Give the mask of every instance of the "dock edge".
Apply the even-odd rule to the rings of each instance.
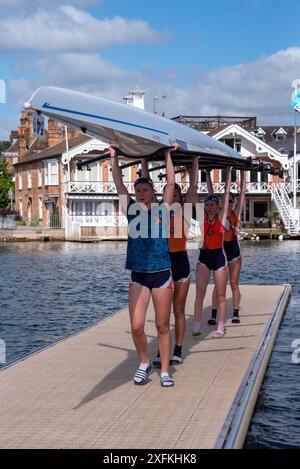
[[[267,324],[256,351],[253,356],[249,365],[229,411],[215,446],[215,449],[241,449],[243,446],[256,402],[270,357],[280,324],[288,303],[292,288],[290,284],[284,284],[284,289],[277,301],[275,307]]]

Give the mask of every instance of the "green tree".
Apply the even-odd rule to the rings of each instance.
[[[8,207],[10,202],[8,197],[8,193],[9,189],[15,190],[15,188],[14,183],[12,179],[12,175],[7,172],[7,166],[5,161],[4,160],[0,160],[0,208],[6,208]]]
[[[2,151],[3,152],[7,150],[11,145],[11,142],[9,141],[0,141],[0,156]]]

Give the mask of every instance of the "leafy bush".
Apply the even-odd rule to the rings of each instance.
[[[16,221],[16,225],[19,226],[26,226],[26,224],[25,220],[21,219],[17,220]]]
[[[32,227],[36,227],[39,226],[39,222],[36,217],[32,217],[30,222],[30,226]]]

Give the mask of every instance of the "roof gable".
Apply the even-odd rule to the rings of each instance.
[[[263,141],[252,133],[237,124],[233,124],[228,126],[227,126],[214,135],[213,137],[219,140],[219,139],[223,138],[229,134],[239,135],[255,145],[256,152],[261,155],[266,154],[270,159],[279,161],[286,169],[289,167],[289,164],[286,156],[264,141]]]

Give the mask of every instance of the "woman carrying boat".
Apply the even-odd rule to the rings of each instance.
[[[239,281],[242,262],[238,233],[241,215],[245,204],[246,179],[246,175],[245,171],[241,171],[241,186],[236,205],[235,202],[234,195],[230,192],[229,203],[229,211],[226,223],[226,229],[224,237],[224,249],[228,264],[229,276],[232,293],[233,310],[232,319],[231,318],[232,323],[240,323],[239,312],[241,296],[239,286]],[[212,298],[212,309],[211,318],[207,321],[211,325],[216,324],[217,310],[217,303],[216,290],[214,287]],[[213,187],[209,170],[206,173],[206,180],[209,194],[213,194]]]
[[[133,379],[136,385],[143,385],[147,383],[151,367],[147,352],[147,341],[144,329],[146,313],[151,296],[153,301],[161,362],[160,382],[162,387],[169,387],[175,384],[169,373],[170,339],[169,320],[174,286],[171,271],[171,266],[168,245],[168,226],[169,214],[168,207],[172,202],[174,197],[175,175],[174,168],[171,157],[171,148],[165,152],[167,179],[167,185],[162,203],[153,205],[153,184],[151,179],[142,177],[137,179],[134,184],[136,203],[131,198],[126,187],[123,182],[121,170],[118,163],[118,157],[115,145],[110,145],[112,169],[112,174],[123,212],[127,214],[128,222],[128,239],[126,263],[126,269],[131,270],[131,279],[129,287],[129,309],[132,335],[140,363]],[[173,151],[178,148],[175,144]]]
[[[181,193],[181,187],[175,183],[174,197],[170,214],[170,227],[169,248],[171,263],[171,268],[174,285],[173,310],[175,319],[175,343],[173,355],[170,360],[170,364],[179,364],[183,363],[182,354],[186,325],[185,310],[186,301],[190,283],[190,266],[187,251],[187,245],[186,234],[189,228],[192,212],[192,206],[197,188],[198,174],[198,158],[194,156],[191,171],[189,171],[190,179],[190,184],[184,199]],[[142,160],[142,176],[149,177],[149,172],[146,158]],[[159,367],[161,366],[160,352],[158,351],[156,359],[153,361],[153,365]],[[190,210],[186,209],[188,204],[190,204]]]
[[[226,180],[225,191],[222,210],[219,209],[219,200],[217,196],[213,194],[205,197],[204,202],[204,221],[201,228],[203,236],[203,246],[200,250],[199,258],[196,269],[196,294],[194,310],[193,336],[201,335],[201,318],[204,300],[211,273],[213,271],[219,312],[219,320],[218,327],[214,334],[214,337],[223,337],[225,332],[224,328],[226,309],[226,289],[228,269],[227,265],[227,261],[224,250],[224,241],[225,225],[228,214],[229,205],[231,173],[231,166],[226,169]]]

